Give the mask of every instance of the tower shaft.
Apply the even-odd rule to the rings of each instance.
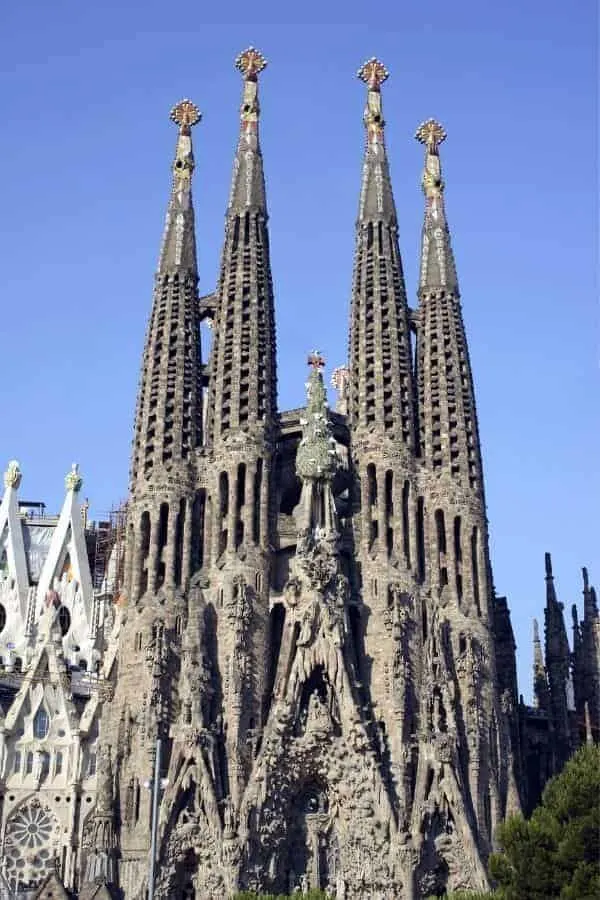
[[[212,567],[211,582],[218,593],[217,635],[219,666],[224,674],[225,740],[231,798],[235,805],[250,773],[253,737],[260,732],[268,663],[267,646],[271,532],[270,489],[274,435],[277,419],[274,305],[263,167],[258,130],[259,117],[258,76],[267,63],[259,52],[249,47],[235,62],[244,79],[240,134],[235,158],[218,287],[214,341],[212,349],[206,437],[212,464],[206,478],[212,516],[209,554]]]

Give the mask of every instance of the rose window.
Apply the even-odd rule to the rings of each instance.
[[[43,881],[54,867],[54,860],[60,828],[56,820],[49,810],[34,800],[17,811],[7,822],[3,857],[6,864],[5,874],[14,891],[21,887],[34,887]]]

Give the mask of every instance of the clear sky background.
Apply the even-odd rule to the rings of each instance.
[[[238,119],[241,83],[232,61],[249,43],[261,48],[271,63],[261,78],[261,136],[266,170],[277,315],[280,407],[303,405],[306,351],[318,346],[331,368],[346,361],[354,231],[364,139],[362,120],[365,92],[354,73],[367,57],[379,55],[392,74],[384,89],[384,108],[407,286],[414,306],[423,200],[419,185],[423,150],[412,138],[418,123],[434,115],[449,131],[442,152],[447,201],[476,385],[496,588],[508,595],[518,644],[520,688],[531,694],[531,617],[544,615],[544,551],[552,551],[559,595],[566,607],[581,599],[581,566],[586,564],[600,587],[597,248],[598,29],[595,0],[567,3],[551,0],[293,4],[295,24],[285,23],[290,3],[226,4],[223,15],[247,25],[212,24],[201,1],[97,3],[35,1],[3,5],[0,14],[0,184],[1,342],[0,359],[0,462],[19,458],[24,472],[21,498],[45,500],[53,510],[63,501],[63,477],[74,459],[80,463],[93,514],[100,515],[125,496],[137,380],[167,199],[176,132],[168,111],[183,95],[194,99],[205,115],[195,132],[195,197],[202,294],[215,287]]]

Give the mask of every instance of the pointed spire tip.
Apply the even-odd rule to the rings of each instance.
[[[552,577],[552,567],[551,554],[547,552],[545,554],[545,568],[546,576],[550,578]]]

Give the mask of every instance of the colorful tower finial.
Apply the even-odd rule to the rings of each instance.
[[[415,134],[415,138],[426,147],[425,166],[422,177],[422,187],[427,199],[440,198],[444,190],[444,184],[441,174],[441,169],[439,155],[439,146],[446,139],[447,135],[441,124],[433,119],[428,119],[420,125]]]
[[[184,99],[173,107],[170,113],[170,119],[178,125],[181,134],[189,134],[189,129],[201,121],[202,115],[199,109],[193,102],[188,99]]]
[[[267,65],[267,61],[260,51],[251,46],[239,54],[235,61],[235,66],[243,75],[246,80],[251,80],[256,81],[258,75]]]
[[[370,91],[379,91],[381,85],[386,81],[389,76],[389,72],[379,59],[372,57],[363,64],[359,69],[356,76],[367,85]]]
[[[313,350],[308,356],[307,360],[307,364],[313,369],[318,371],[324,368],[326,362],[319,350]]]
[[[428,153],[437,153],[440,144],[446,139],[447,135],[442,125],[434,119],[429,119],[420,124],[415,134],[415,138],[426,147]]]
[[[363,64],[357,73],[358,78],[368,86],[367,104],[364,111],[364,121],[367,132],[367,145],[378,147],[378,145],[383,143],[383,129],[385,125],[382,112],[382,105],[380,88],[389,76],[388,71],[380,60],[373,58]]]

